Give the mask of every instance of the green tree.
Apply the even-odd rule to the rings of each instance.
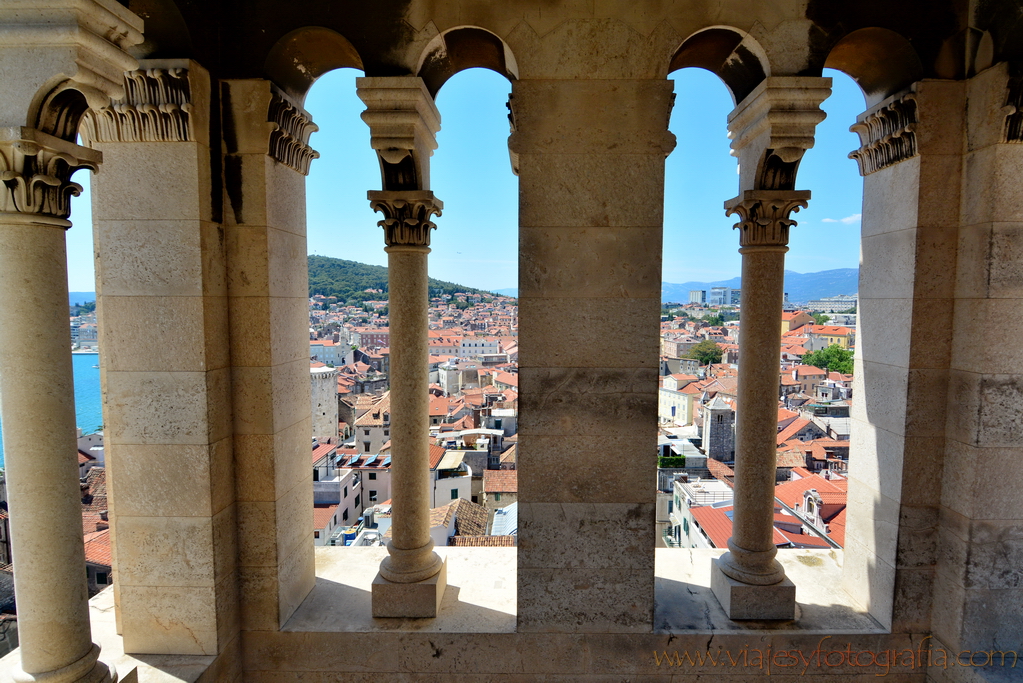
[[[830,320],[830,316],[823,313],[814,313],[812,315],[817,325],[826,325],[829,320]]]
[[[833,371],[845,374],[851,374],[853,371],[853,353],[840,347],[839,345],[834,344],[826,348],[806,355],[802,358],[802,362],[807,365],[811,365],[829,371]]]
[[[658,468],[685,468],[685,456],[658,456]]]
[[[705,316],[703,319],[706,323],[712,326],[721,326],[724,322],[724,318],[720,315],[713,315]]]
[[[708,340],[704,340],[693,346],[685,356],[687,358],[697,359],[701,365],[706,365],[720,363],[723,353],[721,348],[714,341]]]

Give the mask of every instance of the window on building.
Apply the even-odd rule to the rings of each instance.
[[[377,491],[375,490],[369,490],[369,494],[368,492],[370,502],[376,502],[377,500]]]
[[[314,530],[314,537],[315,539],[319,539],[320,537],[320,531],[318,530]]]
[[[496,502],[500,502],[501,500],[501,494],[499,493],[495,493],[494,496],[494,501]]]
[[[319,472],[318,468],[314,468],[313,473],[313,480],[314,482],[319,481]]]
[[[360,506],[360,495],[356,495],[354,500],[354,504],[356,508]]]
[[[451,499],[454,500],[458,499],[458,489],[456,488],[452,488],[451,491]]]
[[[369,480],[376,480],[377,478],[377,473],[371,471],[368,475]]]
[[[365,436],[369,436],[370,434],[370,430],[366,429],[364,429],[364,434]]]
[[[384,437],[389,436],[389,430],[384,429]]]
[[[349,517],[348,509],[347,508],[343,511],[342,518],[343,521],[347,521]]]
[[[365,453],[369,453],[370,451],[370,446],[371,446],[370,442],[364,442],[363,444]]]
[[[348,494],[348,488],[349,487],[345,486],[343,488],[343,498],[347,498]]]

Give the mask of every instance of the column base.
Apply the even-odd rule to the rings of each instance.
[[[92,651],[85,657],[70,665],[54,671],[35,674],[29,674],[20,669],[12,673],[12,679],[17,683],[118,683],[118,676],[114,665],[109,665],[96,659],[99,653],[99,647],[94,645]],[[94,665],[83,672],[83,665],[88,666],[88,659],[93,659]]]
[[[795,600],[796,586],[787,577],[778,583],[769,585],[753,585],[736,581],[722,572],[718,559],[713,559],[711,574],[711,589],[730,620],[795,620],[796,604]]]
[[[372,617],[377,618],[433,618],[437,616],[446,586],[446,558],[442,558],[441,570],[432,577],[422,581],[413,583],[398,583],[387,580],[378,573],[372,582]]]

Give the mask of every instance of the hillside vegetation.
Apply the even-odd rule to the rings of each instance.
[[[386,267],[371,265],[329,257],[309,255],[308,259],[309,281],[309,295],[333,296],[350,304],[371,300],[387,300],[388,280],[388,271]],[[429,296],[434,297],[446,294],[452,295],[456,292],[486,294],[490,293],[458,284],[429,278]],[[384,293],[365,292],[367,289],[380,290]]]

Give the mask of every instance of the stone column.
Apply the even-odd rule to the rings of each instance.
[[[740,352],[736,424],[735,494],[732,537],[728,540],[729,552],[716,560],[712,580],[712,588],[731,618],[792,618],[794,614],[795,586],[785,576],[783,568],[774,558],[777,552],[773,537],[777,420],[777,387],[784,285],[784,268],[789,229],[795,222],[788,218],[791,212],[807,205],[809,191],[748,191],[726,205],[729,214],[738,214],[742,260],[742,290]]]
[[[372,612],[375,617],[436,617],[446,584],[446,564],[433,550],[429,524],[428,307],[427,259],[433,215],[439,215],[443,205],[429,190],[429,159],[437,145],[435,136],[440,127],[440,115],[421,78],[415,77],[358,78],[358,94],[368,107],[361,117],[371,128],[371,144],[380,158],[383,191],[369,191],[371,206],[385,216],[378,224],[384,229],[389,268],[389,310],[391,337],[390,388],[392,459],[391,474],[393,506],[392,539],[372,588]]]
[[[731,619],[792,619],[795,615],[795,588],[775,558],[777,551],[773,541],[773,519],[775,482],[779,356],[784,283],[784,255],[787,251],[789,228],[796,223],[789,215],[807,204],[811,192],[794,190],[798,166],[805,151],[813,146],[815,127],[825,116],[818,106],[830,93],[830,78],[773,77],[765,79],[728,115],[733,154],[739,158],[740,196],[724,204],[728,215],[739,214],[740,252],[743,256],[740,349],[736,427],[735,500],[729,552],[714,560],[711,588]]]
[[[123,72],[137,65],[125,50],[142,41],[141,20],[119,4],[105,0],[85,0],[73,3],[0,3],[0,19],[5,37],[0,49],[0,178],[0,381],[11,538],[19,616],[20,666],[13,680],[59,683],[113,681],[117,674],[98,660],[99,648],[91,639],[78,480],[73,378],[69,338],[65,231],[69,226],[69,200],[82,189],[69,178],[79,168],[97,169],[103,155],[74,144],[82,113],[90,107],[102,107],[123,94]]]
[[[76,168],[97,168],[100,154],[30,128],[0,128],[0,156],[6,186],[0,196],[0,382],[12,549],[18,607],[22,673],[16,681],[111,681],[114,675],[98,659],[99,647],[91,642],[77,466],[76,422],[67,312],[68,294],[65,237],[70,198],[82,189],[69,178]]]
[[[388,545],[389,556],[384,559],[373,585],[373,615],[377,617],[435,617],[446,583],[446,563],[434,552],[430,532],[430,518],[428,327],[428,260],[430,231],[436,227],[430,220],[443,206],[430,192],[369,192],[372,207],[386,216],[379,224],[384,228],[388,263],[389,313],[391,338],[390,401],[392,451],[391,479],[392,493],[392,539]]]

